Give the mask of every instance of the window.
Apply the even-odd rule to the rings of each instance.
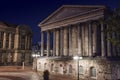
[[[0,48],[2,48],[2,42],[0,40]]]
[[[51,71],[54,71],[54,64],[51,64]]]
[[[11,35],[11,49],[15,48],[14,47],[14,40],[15,36],[13,32]]]
[[[69,73],[72,73],[72,65],[69,65]]]
[[[10,47],[9,46],[9,33],[6,33],[6,48]]]
[[[96,77],[96,69],[93,67],[91,67],[90,70],[90,76],[92,77]]]
[[[3,32],[0,32],[0,48],[4,47],[3,46]]]
[[[79,66],[79,74],[82,75],[83,75],[83,66]]]
[[[48,69],[47,68],[47,63],[45,63],[44,66],[44,70]]]
[[[21,59],[23,63],[25,60],[25,53],[21,53]]]
[[[25,47],[25,36],[22,36],[21,39],[21,49],[23,49],[24,51]]]
[[[41,63],[39,61],[39,69],[41,69]]]

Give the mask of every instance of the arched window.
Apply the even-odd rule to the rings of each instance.
[[[92,77],[96,77],[96,69],[93,67],[91,67],[90,70],[90,76]]]
[[[47,68],[47,63],[45,63],[44,66],[44,70],[48,69]]]
[[[82,75],[83,75],[83,66],[79,66],[79,74]]]
[[[72,73],[72,65],[69,65],[69,73]]]
[[[51,64],[51,71],[54,71],[54,64]]]
[[[39,61],[39,69],[41,69],[41,63]]]
[[[59,71],[60,74],[63,74],[63,68],[62,64],[60,64]]]

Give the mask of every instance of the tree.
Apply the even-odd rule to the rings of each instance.
[[[110,37],[107,39],[111,42],[115,45],[116,45],[120,46],[120,8],[118,8],[114,9],[114,10],[109,12],[109,14],[103,21],[106,26],[107,24],[107,29],[105,31],[110,35],[112,35],[112,37]]]

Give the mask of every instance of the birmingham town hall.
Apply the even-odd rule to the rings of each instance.
[[[30,65],[32,61],[31,60],[31,53],[32,37],[32,32],[30,28],[28,26],[24,25],[12,25],[5,22],[0,22],[0,64],[3,65],[7,66],[8,65],[22,65],[23,61],[25,64],[26,65]]]
[[[114,45],[109,41],[107,39],[110,37],[115,37],[115,34],[111,35],[108,34],[103,31],[107,28],[107,25],[105,25],[101,22],[99,20],[107,15],[108,11],[107,7],[103,6],[95,5],[64,5],[58,9],[44,20],[37,25],[41,28],[41,56],[42,57],[38,58],[37,65],[38,65],[37,70],[40,71],[49,70],[50,72],[51,73],[56,74],[69,75],[77,77],[79,71],[79,77],[88,80],[120,80],[120,48]],[[78,65],[77,60],[72,59],[75,56],[79,56],[79,67],[76,65]],[[45,47],[45,40],[47,37],[47,44]],[[46,54],[44,51],[46,47]],[[51,53],[50,50],[54,50]],[[52,44],[54,46],[51,46],[51,42]]]

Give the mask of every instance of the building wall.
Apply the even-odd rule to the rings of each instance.
[[[25,25],[11,25],[4,22],[0,22],[0,48],[1,52],[0,55],[1,55],[0,57],[1,65],[22,65],[22,62],[25,62],[25,65],[29,65],[31,61],[31,51],[32,37],[32,33],[29,27]],[[21,37],[24,36],[24,38]]]
[[[102,60],[98,58],[99,59],[91,59],[93,60],[88,59],[80,60],[79,63],[79,67],[82,66],[83,68],[83,73],[79,75],[80,77],[80,78],[88,80],[88,79],[92,80],[96,79],[94,80],[116,80],[120,79],[119,75],[120,71],[119,66],[120,68],[120,64],[119,64],[120,62],[116,61],[111,61],[104,59],[102,59]],[[69,75],[75,77],[77,77],[78,73],[77,62],[76,60],[62,61],[48,60],[44,58],[40,59],[38,59],[37,62],[37,70],[40,71],[49,70],[51,74],[56,74]],[[90,72],[91,72],[90,70],[93,66],[96,70],[96,76],[94,77],[92,77]],[[54,66],[53,70],[52,68],[52,63]],[[71,66],[73,67],[69,70],[70,66]],[[71,74],[69,71],[72,70]],[[45,66],[46,63],[46,68]],[[81,73],[80,71],[79,73]]]
[[[42,35],[41,35],[41,58],[38,59],[37,64],[38,71],[43,71],[46,69],[48,69],[51,73],[55,73],[62,74],[71,75],[77,77],[78,68],[77,64],[78,64],[75,60],[71,59],[75,56],[83,57],[83,59],[79,61],[80,78],[82,78],[88,80],[115,80],[119,79],[119,75],[120,69],[119,67],[120,65],[119,47],[114,45],[110,42],[107,39],[110,37],[115,37],[114,33],[111,35],[109,35],[105,32],[103,31],[108,27],[102,22],[100,22],[101,18],[107,17],[105,15],[106,8],[101,6],[63,6],[54,13],[52,14],[42,22],[40,23],[41,31]],[[53,40],[53,44],[54,48],[53,48],[54,56],[49,56],[50,46],[48,45],[46,45],[47,49],[47,56],[43,56],[42,55],[44,55],[44,46],[45,35],[47,38],[47,44],[51,44],[48,42],[51,40]],[[50,39],[49,35],[51,34],[48,32],[57,33],[53,35],[53,39]],[[80,12],[77,16],[75,13],[76,13],[76,8],[77,8],[81,11]],[[67,12],[63,10],[65,9],[68,11],[72,11],[74,12],[67,13]],[[84,10],[85,8],[85,12],[83,12],[80,10]],[[47,31],[47,36],[43,33],[46,33]],[[71,14],[73,16],[67,16]],[[60,14],[63,17],[59,17]],[[53,64],[55,66],[52,68]],[[65,14],[67,15],[63,15],[63,13]],[[71,68],[69,71],[69,67]],[[89,9],[89,11],[86,10]],[[58,16],[57,18],[55,17]]]

